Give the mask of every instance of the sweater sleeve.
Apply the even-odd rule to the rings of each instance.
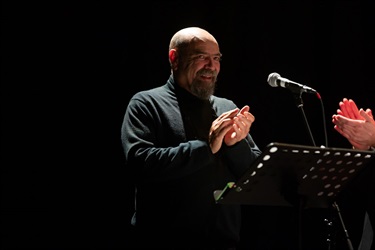
[[[178,179],[194,173],[208,164],[211,164],[215,159],[206,141],[200,140],[182,140],[184,136],[182,121],[179,120],[179,116],[178,107],[170,107],[166,108],[158,101],[157,105],[143,98],[133,98],[129,103],[124,118],[121,130],[121,138],[126,160],[126,166],[137,175],[137,182],[144,182],[142,183],[165,181]]]
[[[224,143],[223,152],[227,161],[228,165],[233,173],[237,178],[241,177],[244,172],[249,168],[254,161],[261,153],[261,151],[255,143],[252,138],[250,133],[246,138],[232,146],[226,146]]]
[[[241,177],[244,172],[250,167],[253,162],[261,153],[261,151],[258,147],[250,134],[248,134],[246,138],[232,146],[226,146],[224,142],[221,150],[220,150],[225,159],[228,166],[232,172],[237,178]],[[222,114],[222,113],[233,109],[238,107],[233,101],[223,98],[215,98],[215,108],[218,115]]]

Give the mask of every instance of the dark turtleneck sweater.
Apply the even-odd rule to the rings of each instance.
[[[241,223],[240,205],[227,205],[217,204],[214,199],[213,192],[224,188],[226,184],[237,180],[261,152],[250,136],[233,146],[229,147],[224,144],[218,153],[213,154],[207,142],[209,131],[212,121],[222,113],[236,108],[235,104],[230,100],[213,96],[208,100],[201,100],[177,85],[171,75],[166,84],[162,86],[135,94],[131,99],[125,114],[122,129],[122,141],[126,159],[126,167],[134,175],[136,188],[136,216],[134,220],[137,230],[141,231],[141,239],[138,243],[153,246],[161,245],[166,249],[172,246],[178,249],[184,246],[188,248],[203,244],[207,246],[234,246],[238,243]]]

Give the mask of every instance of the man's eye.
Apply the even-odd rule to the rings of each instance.
[[[221,56],[217,55],[219,56],[214,56],[210,57],[209,55],[199,54],[198,56],[197,54],[195,58],[198,60],[210,60],[210,58],[215,61],[220,62],[221,60]]]

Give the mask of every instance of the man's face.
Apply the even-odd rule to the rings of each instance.
[[[198,41],[191,44],[191,45],[187,50],[185,55],[180,58],[179,70],[180,80],[183,87],[196,96],[201,99],[208,99],[214,92],[216,84],[218,74],[220,70],[220,65],[221,55],[219,48],[217,44],[211,41]]]

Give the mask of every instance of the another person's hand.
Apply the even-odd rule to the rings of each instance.
[[[344,98],[339,104],[340,108],[337,110],[337,114],[332,116],[332,121],[335,125],[334,128],[350,142],[354,148],[366,150],[370,147],[375,145],[375,122],[373,118],[372,112],[370,109],[362,110],[364,109],[359,109],[353,100]]]
[[[337,114],[348,118],[355,119],[363,120],[364,118],[362,117],[356,104],[352,99],[343,98],[343,99],[339,104],[340,109],[337,110]],[[367,109],[366,112],[368,115],[372,117],[372,113],[370,109]]]

